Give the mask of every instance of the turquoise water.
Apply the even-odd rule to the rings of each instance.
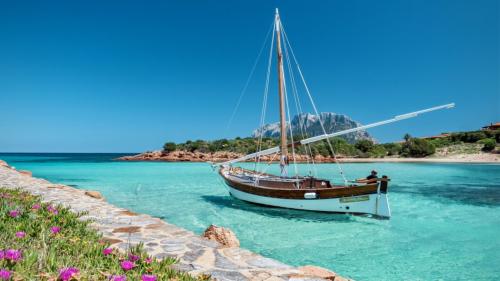
[[[500,280],[500,165],[426,164],[395,164],[387,163],[365,164],[343,164],[349,178],[361,177],[373,168],[391,177],[390,200],[393,217],[388,221],[359,216],[307,212],[257,206],[239,201],[230,197],[218,177],[206,163],[171,163],[117,162],[109,161],[117,155],[74,154],[62,155],[22,155],[0,154],[0,158],[21,169],[31,170],[36,176],[86,189],[100,190],[110,203],[139,212],[148,213],[201,234],[210,223],[230,227],[237,234],[243,247],[294,265],[314,264],[328,268],[359,281],[364,280]],[[335,165],[325,164],[317,166],[319,176],[330,178],[337,175]]]

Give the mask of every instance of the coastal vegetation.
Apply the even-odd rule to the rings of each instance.
[[[500,140],[500,130],[481,130],[479,131],[445,133],[438,136],[423,138],[415,138],[408,134],[403,137],[405,141],[399,142],[378,144],[369,139],[362,139],[352,144],[341,138],[331,138],[330,142],[336,154],[342,157],[376,158],[387,157],[412,157],[419,158],[433,155],[439,151],[457,151],[461,149],[467,153],[491,152],[495,150]],[[247,154],[279,145],[279,138],[262,138],[261,142],[256,138],[249,137],[245,138],[238,137],[234,139],[222,139],[211,141],[198,140],[194,141],[189,140],[183,143],[176,144],[172,142],[165,143],[162,152],[166,154],[176,151],[198,152],[202,153],[229,152],[241,154]],[[304,154],[309,153],[315,156],[320,155],[324,157],[332,157],[327,140],[312,144],[308,147],[300,146],[294,148],[295,152],[299,154]]]
[[[129,249],[123,252],[110,248],[97,231],[89,227],[90,221],[79,219],[84,213],[75,213],[64,207],[41,202],[40,198],[23,191],[0,188],[0,280],[116,280],[140,280],[145,281],[168,280],[200,280],[205,278],[198,279],[172,269],[172,265],[176,263],[176,259],[168,258],[158,260],[146,254],[141,245]]]

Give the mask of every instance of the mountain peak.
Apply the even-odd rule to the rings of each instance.
[[[293,117],[291,122],[293,135],[304,137],[311,137],[324,134],[322,130],[320,120],[322,121],[326,132],[331,133],[353,128],[361,126],[361,124],[353,120],[349,117],[347,115],[330,112],[322,112],[319,116],[309,113],[304,113],[296,115]],[[262,134],[263,137],[270,137],[272,138],[279,137],[280,133],[280,127],[278,122],[275,123],[267,124],[261,128],[254,130],[252,136],[254,137],[258,137]],[[374,140],[366,131],[362,130],[363,131],[354,132],[340,137],[350,143],[354,143],[362,139],[368,139],[374,141]],[[289,130],[289,124],[287,124],[287,130]]]

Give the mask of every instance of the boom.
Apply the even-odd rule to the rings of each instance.
[[[442,109],[449,109],[455,106],[454,102],[449,104],[447,104],[425,109],[396,116],[390,119],[373,123],[366,125],[337,132],[329,134],[325,134],[301,140],[293,145],[303,145],[323,140],[329,138],[343,135],[379,126],[403,120],[415,117],[425,113]],[[274,147],[265,150],[247,155],[239,158],[224,162],[220,163],[213,164],[217,166],[224,165],[228,165],[239,162],[247,160],[253,158],[272,154],[280,151],[280,147]]]

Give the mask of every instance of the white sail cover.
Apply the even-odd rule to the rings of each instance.
[[[437,106],[430,108],[408,113],[395,116],[395,117],[390,119],[369,124],[329,134],[325,134],[305,139],[298,142],[301,145],[312,143],[326,139],[351,133],[395,122],[415,117],[425,113],[442,109],[447,109],[452,108],[456,105],[453,103]],[[213,164],[219,166],[222,165],[228,165],[239,162],[258,157],[272,154],[280,151],[280,147],[271,148],[247,155],[239,158],[224,162],[220,163]]]

